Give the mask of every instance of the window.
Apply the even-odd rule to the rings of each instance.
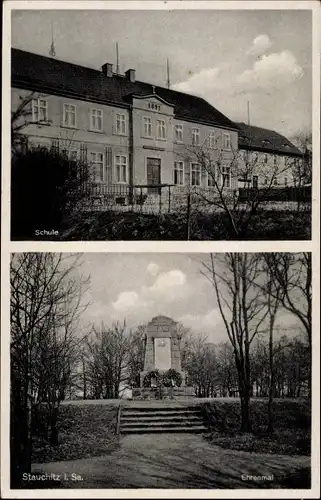
[[[209,132],[208,139],[208,147],[211,148],[215,148],[215,132],[216,131],[212,130]]]
[[[264,164],[267,164],[268,162],[268,155],[266,154],[264,154],[263,158]]]
[[[183,125],[179,124],[178,124],[176,125],[175,126],[175,141],[178,143],[183,143]]]
[[[255,163],[257,162],[258,158],[258,153],[254,152],[253,154],[252,152],[252,162]]]
[[[192,128],[192,145],[199,145],[200,141],[200,132],[198,128]]]
[[[258,187],[258,176],[253,176],[252,183],[252,187],[255,189],[259,188]]]
[[[126,118],[124,114],[120,113],[116,113],[116,134],[121,135],[125,135],[126,133]]]
[[[229,167],[222,167],[222,187],[230,188],[231,186],[231,168]]]
[[[103,113],[101,109],[97,109],[93,108],[91,110],[91,125],[90,123],[91,130],[96,131],[102,131],[102,127]]]
[[[287,186],[288,185],[288,181],[287,177],[284,177],[284,185]]]
[[[91,154],[90,152],[90,158],[91,162],[94,166],[95,180],[101,182],[105,181],[104,157],[104,153],[96,153],[92,152]]]
[[[174,162],[174,184],[177,185],[184,185],[184,165],[183,161],[176,161],[178,162]]]
[[[231,146],[230,138],[230,134],[226,133],[223,133],[223,149],[228,150],[230,150]]]
[[[278,156],[274,155],[274,166],[277,166],[277,157]]]
[[[150,117],[143,117],[143,133],[144,137],[151,137],[152,135],[152,121]]]
[[[69,153],[70,160],[72,161],[76,161],[78,158],[78,151],[76,150],[71,150]]]
[[[197,163],[191,163],[191,185],[194,186],[200,186],[201,184],[201,168],[199,164]]]
[[[160,139],[166,139],[166,125],[165,120],[157,120],[157,138]]]
[[[39,99],[33,99],[32,102],[32,118],[33,122],[46,121],[48,120],[48,104],[47,100]]]
[[[76,126],[76,106],[71,104],[64,104],[63,107],[63,125],[67,127],[71,127],[75,128]]]
[[[266,176],[264,179],[264,185],[268,185],[268,179]]]
[[[276,177],[273,182],[273,183],[276,187],[278,184],[278,180]]]
[[[127,156],[123,155],[116,155],[115,162],[115,179],[117,183],[127,183]]]

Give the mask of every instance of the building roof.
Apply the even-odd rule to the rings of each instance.
[[[236,124],[202,98],[139,81],[131,82],[126,76],[115,74],[111,77],[104,75],[102,71],[89,68],[13,48],[11,55],[11,80],[12,86],[54,94],[82,100],[128,107],[128,100],[131,95],[148,94],[154,93],[174,106],[174,113],[176,118],[232,129],[237,129]]]
[[[238,138],[238,144],[240,149],[247,149],[260,151],[270,153],[276,153],[284,155],[298,155],[303,156],[299,149],[295,146],[286,138],[277,132],[259,127],[247,125],[244,123],[237,123],[239,131]]]

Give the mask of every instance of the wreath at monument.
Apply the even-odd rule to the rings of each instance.
[[[179,387],[181,386],[182,382],[182,378],[181,374],[174,369],[170,369],[164,373],[162,377],[162,382],[165,387],[172,387],[172,385]]]
[[[143,387],[145,388],[149,388],[151,387],[151,383],[153,379],[156,381],[156,385],[158,385],[160,380],[160,375],[157,369],[156,371],[151,371],[146,374],[143,380]]]

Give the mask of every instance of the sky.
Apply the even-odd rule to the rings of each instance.
[[[85,276],[91,276],[90,285],[83,297],[83,303],[90,303],[82,315],[80,329],[82,334],[86,333],[94,325],[99,328],[103,322],[107,326],[112,326],[112,323],[125,320],[129,328],[134,328],[140,324],[146,324],[158,315],[165,315],[182,324],[196,335],[204,335],[209,342],[218,343],[228,339],[216,300],[214,291],[209,281],[201,274],[202,262],[209,258],[207,254],[167,253],[84,253],[82,257],[82,265],[76,272]],[[276,324],[276,334],[298,335],[299,327],[296,318],[281,309]]]
[[[106,62],[116,63],[115,44],[119,44],[120,72],[131,68],[136,69],[136,79],[159,85],[166,86],[166,58],[169,57],[171,88],[203,97],[233,121],[247,121],[247,102],[249,102],[251,124],[275,130],[290,138],[300,133],[307,133],[311,130],[312,88],[311,63],[312,55],[312,22],[311,11],[306,10],[210,10],[132,11],[92,10],[73,11],[45,10],[34,11],[17,10],[12,13],[12,46],[21,49],[48,56],[53,28],[56,52],[56,58],[81,65],[98,69]]]

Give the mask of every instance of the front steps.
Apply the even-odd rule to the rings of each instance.
[[[126,434],[149,433],[203,433],[207,431],[203,421],[202,409],[198,406],[157,407],[142,407],[133,408],[135,407],[122,408],[120,420],[120,434]]]

